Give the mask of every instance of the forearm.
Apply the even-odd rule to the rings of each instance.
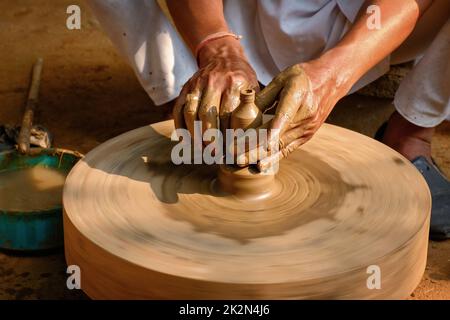
[[[179,32],[194,55],[197,46],[205,37],[214,33],[225,31],[230,31],[224,17],[222,0],[167,0],[167,4],[175,24]],[[210,42],[202,48],[197,57],[200,67],[208,62],[212,57],[221,55],[222,56],[238,55],[245,59],[243,49],[238,40],[232,37],[225,37]]]
[[[191,50],[193,52],[195,48],[206,36],[217,32],[228,31],[228,27],[224,17],[222,0],[167,0],[167,4],[171,15],[178,30],[184,40]]]
[[[412,31],[419,17],[428,7],[431,1],[429,0],[411,0],[403,1],[381,0],[367,1],[361,10],[356,21],[350,30],[336,46],[325,53],[318,59],[317,64],[331,66],[330,69],[331,76],[335,78],[337,84],[342,86],[347,90],[368,71],[385,57],[396,49],[408,36]],[[370,16],[366,12],[368,6],[377,5],[380,11],[381,28],[377,29],[372,29],[368,27],[367,20]]]

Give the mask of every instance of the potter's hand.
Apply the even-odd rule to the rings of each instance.
[[[298,64],[286,69],[273,79],[262,91],[257,94],[256,103],[263,111],[277,103],[275,115],[269,124],[268,141],[267,147],[260,145],[255,149],[248,151],[244,156],[238,157],[239,165],[247,165],[249,161],[259,160],[258,167],[262,170],[268,168],[274,162],[286,156],[310,139],[323,123],[338,100],[345,95],[347,88],[342,89],[335,81],[328,67],[316,61]],[[265,148],[269,155],[265,155],[260,148]]]
[[[176,128],[187,128],[192,136],[194,135],[194,121],[201,120],[203,132],[210,128],[217,128],[217,116],[219,116],[220,122],[220,128],[223,130],[229,127],[229,121],[231,113],[239,104],[239,99],[240,91],[247,88],[258,89],[258,84],[255,72],[249,64],[238,41],[232,38],[228,37],[219,39],[210,42],[201,49],[198,56],[199,64],[199,69],[184,86],[174,106],[173,114]]]

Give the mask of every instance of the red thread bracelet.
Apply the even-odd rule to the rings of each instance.
[[[242,37],[241,35],[237,35],[233,33],[229,32],[227,32],[221,31],[223,32],[219,32],[211,34],[205,37],[196,47],[194,52],[195,54],[196,59],[198,62],[198,54],[201,49],[208,43],[214,40],[215,40],[230,36],[236,39],[236,40],[240,40]]]

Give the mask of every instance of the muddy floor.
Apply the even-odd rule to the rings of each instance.
[[[55,146],[79,151],[85,153],[106,140],[134,128],[166,119],[169,109],[154,106],[135,78],[131,70],[118,55],[83,1],[75,1],[81,6],[82,30],[67,30],[66,25],[66,8],[74,1],[60,0],[17,0],[0,2],[0,123],[18,123],[22,113],[27,92],[31,67],[37,56],[45,58],[37,122],[47,127],[53,133]],[[77,290],[69,291],[66,287],[65,261],[62,249],[33,256],[14,255],[6,252],[0,253],[0,299],[75,299],[86,298],[82,292]],[[393,110],[390,100],[355,96],[346,97],[336,108],[328,121],[371,136]],[[421,283],[412,295],[411,299],[450,299],[450,241],[444,242],[430,242],[427,268]],[[450,123],[445,123],[439,127],[433,146],[433,156],[445,173],[450,177]]]

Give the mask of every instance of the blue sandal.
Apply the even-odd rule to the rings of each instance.
[[[430,226],[430,238],[433,240],[444,240],[450,238],[450,182],[434,163],[430,163],[425,157],[421,156],[413,160],[412,163],[422,174],[427,182],[432,196],[432,210]]]

